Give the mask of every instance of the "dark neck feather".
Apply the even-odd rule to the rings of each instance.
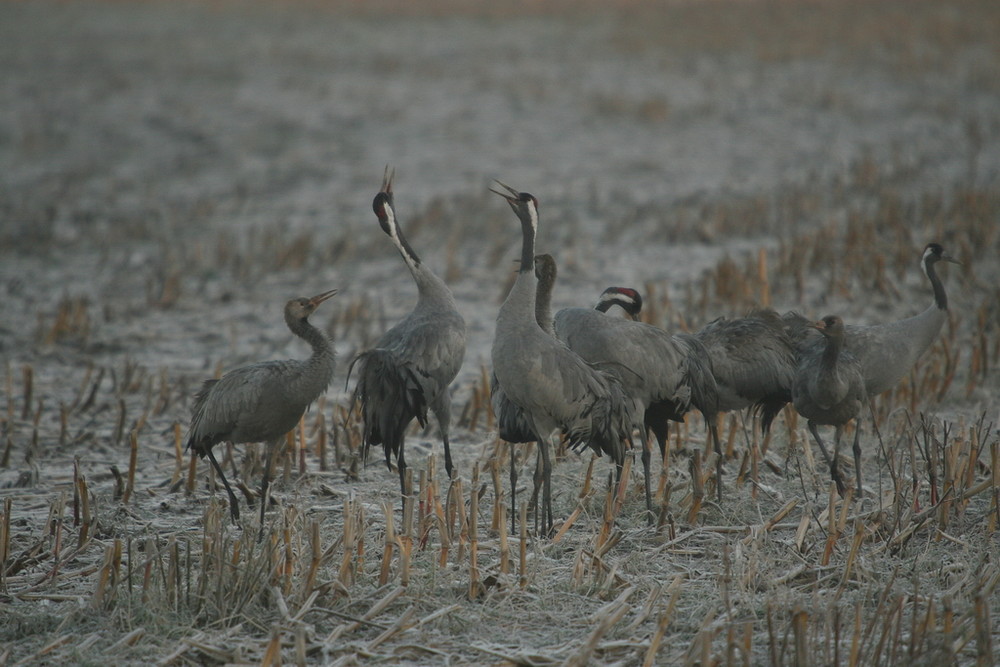
[[[309,343],[313,351],[313,360],[332,354],[332,347],[328,338],[318,329],[309,322],[307,318],[286,317],[286,322],[290,330],[297,336]]]
[[[548,333],[553,333],[553,320],[551,312],[551,300],[554,283],[554,277],[550,275],[546,275],[539,279],[536,288],[536,293],[535,314],[537,323],[542,329]]]
[[[842,332],[837,334],[829,335],[826,340],[826,346],[822,360],[823,366],[829,370],[834,368],[844,344],[844,337]]]
[[[942,282],[936,272],[935,265],[937,260],[928,258],[925,262],[925,272],[932,285],[936,307],[942,310],[948,310],[948,305],[947,296]]]
[[[522,254],[519,271],[521,273],[534,272],[534,258],[535,230],[530,221],[522,221]]]
[[[396,236],[400,247],[400,251],[408,262],[418,266],[421,262],[419,257],[409,244],[398,223],[398,221],[394,216],[394,221]]]

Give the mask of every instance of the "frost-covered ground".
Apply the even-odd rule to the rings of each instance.
[[[619,519],[626,543],[602,555],[607,569],[577,577],[600,531],[602,491],[559,544],[532,541],[528,587],[500,586],[482,602],[467,602],[468,564],[433,565],[440,541],[433,533],[406,594],[388,607],[388,627],[411,603],[425,615],[458,603],[462,609],[373,645],[378,626],[355,627],[338,642],[323,641],[341,619],[322,614],[282,620],[270,598],[226,621],[174,604],[169,622],[135,613],[131,578],[113,601],[93,602],[105,549],[115,541],[189,542],[199,534],[206,497],[203,467],[195,496],[167,492],[174,470],[174,424],[186,425],[191,396],[200,380],[246,361],[307,354],[280,320],[283,301],[337,287],[342,293],[314,318],[335,336],[342,363],[323,409],[327,429],[341,417],[347,361],[412,306],[416,289],[369,207],[387,163],[395,168],[396,204],[414,248],[451,284],[470,328],[466,364],[455,386],[457,456],[467,491],[473,464],[487,465],[496,441],[483,416],[473,428],[464,412],[488,358],[494,319],[518,253],[518,225],[505,204],[486,190],[494,177],[538,196],[542,218],[537,250],[552,253],[561,267],[554,307],[589,303],[609,284],[635,285],[648,292],[658,325],[696,328],[712,317],[737,314],[766,293],[751,266],[767,251],[771,305],[858,322],[882,322],[919,312],[932,298],[916,261],[925,242],[938,239],[966,265],[943,268],[956,323],[920,371],[933,380],[956,368],[950,388],[897,396],[883,405],[889,435],[910,442],[920,413],[945,419],[969,441],[976,418],[997,422],[997,237],[1000,164],[1000,12],[990,3],[684,3],[663,7],[501,3],[488,9],[308,3],[31,2],[0,5],[0,350],[5,365],[1,495],[11,502],[7,581],[0,581],[0,657],[89,661],[141,624],[147,630],[133,648],[115,646],[121,661],[169,658],[205,622],[220,655],[192,647],[177,660],[261,661],[274,622],[291,638],[305,625],[309,660],[374,656],[438,663],[425,644],[458,662],[513,659],[546,664],[578,655],[609,601],[631,588],[636,611],[598,637],[586,661],[640,663],[661,618],[669,618],[667,585],[680,573],[688,578],[658,659],[679,662],[708,634],[723,661],[728,629],[751,623],[753,663],[770,661],[765,603],[784,634],[798,604],[814,616],[807,645],[819,661],[834,608],[850,637],[856,600],[869,619],[881,617],[871,587],[897,566],[921,572],[922,558],[904,549],[882,563],[875,518],[893,473],[867,427],[865,480],[873,492],[856,511],[868,527],[869,562],[852,566],[851,533],[840,537],[831,566],[809,549],[705,528],[762,524],[791,498],[799,504],[786,522],[825,509],[826,476],[819,463],[802,483],[798,471],[813,464],[779,423],[770,455],[785,471],[763,470],[759,494],[733,482],[746,446],[739,436],[724,501],[687,520],[687,455],[678,451],[672,471],[674,536],[695,530],[688,554],[665,549],[666,533],[644,529],[635,484]],[[374,457],[356,480],[318,469],[311,453],[304,478],[278,489],[287,506],[311,507],[335,555],[319,578],[337,579],[343,499],[323,495],[355,493],[365,504],[370,553],[349,590],[322,589],[319,604],[361,617],[374,602],[384,523],[380,502],[396,502],[395,477]],[[948,555],[935,529],[917,530],[924,552],[955,567],[909,601],[949,600],[959,616],[977,610],[972,584],[991,570],[971,567],[997,549],[987,502],[948,533],[960,555]],[[46,519],[54,503],[71,496],[77,459],[102,522],[77,554],[54,542]],[[587,461],[572,456],[558,468],[557,518],[570,515]],[[127,470],[131,429],[139,441],[136,492],[125,512],[114,499],[111,466]],[[434,434],[412,435],[410,463],[422,468]],[[766,583],[804,563],[813,578]],[[992,469],[987,447],[971,477],[987,480]],[[691,417],[690,443],[703,443],[702,420]],[[961,662],[975,657],[978,643],[955,648]],[[486,525],[494,500],[490,483],[482,501]],[[846,582],[831,603],[829,573]],[[940,644],[929,641],[918,653],[933,661]],[[78,540],[66,507],[66,540]],[[723,572],[740,582],[723,592]]]

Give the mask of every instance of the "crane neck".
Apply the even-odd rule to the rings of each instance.
[[[543,278],[539,279],[536,287],[535,306],[535,315],[538,325],[547,333],[554,335],[551,305],[551,301],[554,284],[554,276],[547,275]]]
[[[521,218],[522,236],[522,251],[520,267],[514,283],[498,314],[498,328],[501,322],[516,323],[521,325],[527,322],[536,323],[537,314],[536,309],[536,279],[534,273],[534,251],[535,229],[530,219]]]
[[[535,264],[534,257],[535,237],[536,233],[535,228],[529,221],[521,220],[522,232],[522,253],[519,270],[519,274],[530,273],[534,273]]]
[[[833,335],[827,337],[824,351],[822,359],[824,365],[828,368],[834,368],[844,346],[844,335],[841,333]]]
[[[931,284],[933,291],[936,308],[944,311],[948,310],[948,301],[944,286],[937,273],[935,267],[937,260],[931,257],[927,257],[924,261],[923,269]]]
[[[307,318],[298,318],[290,316],[286,314],[286,324],[293,334],[307,342],[311,347],[313,352],[312,359],[317,360],[327,357],[333,357],[333,347],[329,338],[325,335],[317,328],[309,322]]]
[[[403,232],[396,221],[395,216],[390,217],[391,230],[389,236],[412,272],[415,273],[418,268],[422,266],[420,258],[410,245]]]
[[[420,258],[410,245],[398,224],[394,211],[390,209],[389,228],[387,232],[407,266],[418,288],[418,307],[429,307],[433,304],[446,303],[454,307],[454,300],[450,291],[442,280],[423,264]]]

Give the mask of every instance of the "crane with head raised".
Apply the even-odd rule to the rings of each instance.
[[[373,348],[358,355],[351,363],[348,374],[358,365],[358,378],[354,393],[355,400],[360,404],[363,423],[363,448],[366,453],[371,445],[382,445],[387,465],[391,471],[394,456],[400,480],[401,494],[406,495],[404,443],[406,429],[414,419],[426,427],[428,407],[435,414],[443,443],[447,475],[451,478],[454,470],[450,449],[449,432],[451,409],[450,385],[463,364],[466,345],[466,326],[451,292],[444,282],[425,265],[404,236],[395,211],[392,188],[392,175],[387,166],[380,192],[373,199],[373,208],[382,230],[396,246],[416,285],[418,292],[417,303],[407,316],[383,334]]]
[[[627,448],[631,442],[631,413],[634,407],[615,377],[590,365],[560,342],[542,330],[536,319],[535,305],[534,247],[538,224],[538,201],[533,195],[515,190],[497,180],[505,191],[491,190],[506,200],[521,222],[522,242],[521,261],[517,277],[498,313],[491,357],[498,384],[513,404],[523,411],[531,432],[539,437],[543,482],[542,497],[543,531],[547,533],[552,529],[551,488],[551,465],[548,440],[557,428],[566,435],[572,449],[589,447],[599,454],[609,454],[620,472]]]

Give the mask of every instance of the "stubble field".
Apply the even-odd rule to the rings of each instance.
[[[1000,651],[999,480],[1000,229],[1000,8],[991,2],[785,2],[492,4],[485,10],[444,1],[413,8],[404,3],[34,2],[0,4],[0,514],[0,663],[7,664],[329,664],[994,664]],[[513,214],[487,187],[496,177],[540,200],[539,248],[559,262],[554,307],[591,304],[609,284],[637,286],[646,298],[645,320],[678,332],[761,305],[864,324],[895,320],[924,310],[933,298],[917,261],[926,242],[938,241],[963,263],[941,268],[951,305],[949,324],[910,374],[862,419],[864,498],[839,499],[802,420],[786,409],[764,441],[747,415],[727,415],[721,425],[727,449],[721,502],[700,414],[673,430],[670,456],[655,465],[657,525],[645,522],[640,465],[618,495],[608,485],[609,462],[563,452],[554,468],[556,537],[535,537],[531,516],[512,534],[507,516],[509,448],[497,440],[485,385],[495,315],[512,279],[521,236]],[[467,360],[453,387],[455,482],[445,479],[435,428],[411,431],[406,448],[418,493],[406,511],[379,451],[364,462],[345,384],[348,361],[412,308],[416,287],[369,208],[386,164],[395,167],[396,206],[413,247],[451,285],[469,329]],[[260,543],[254,505],[261,469],[261,447],[216,448],[232,478],[246,482],[242,524],[230,524],[224,490],[182,450],[193,395],[202,380],[247,362],[308,355],[280,318],[286,299],[341,289],[312,319],[335,339],[339,360],[335,381],[289,440]],[[519,503],[530,495],[534,448],[519,446]]]

